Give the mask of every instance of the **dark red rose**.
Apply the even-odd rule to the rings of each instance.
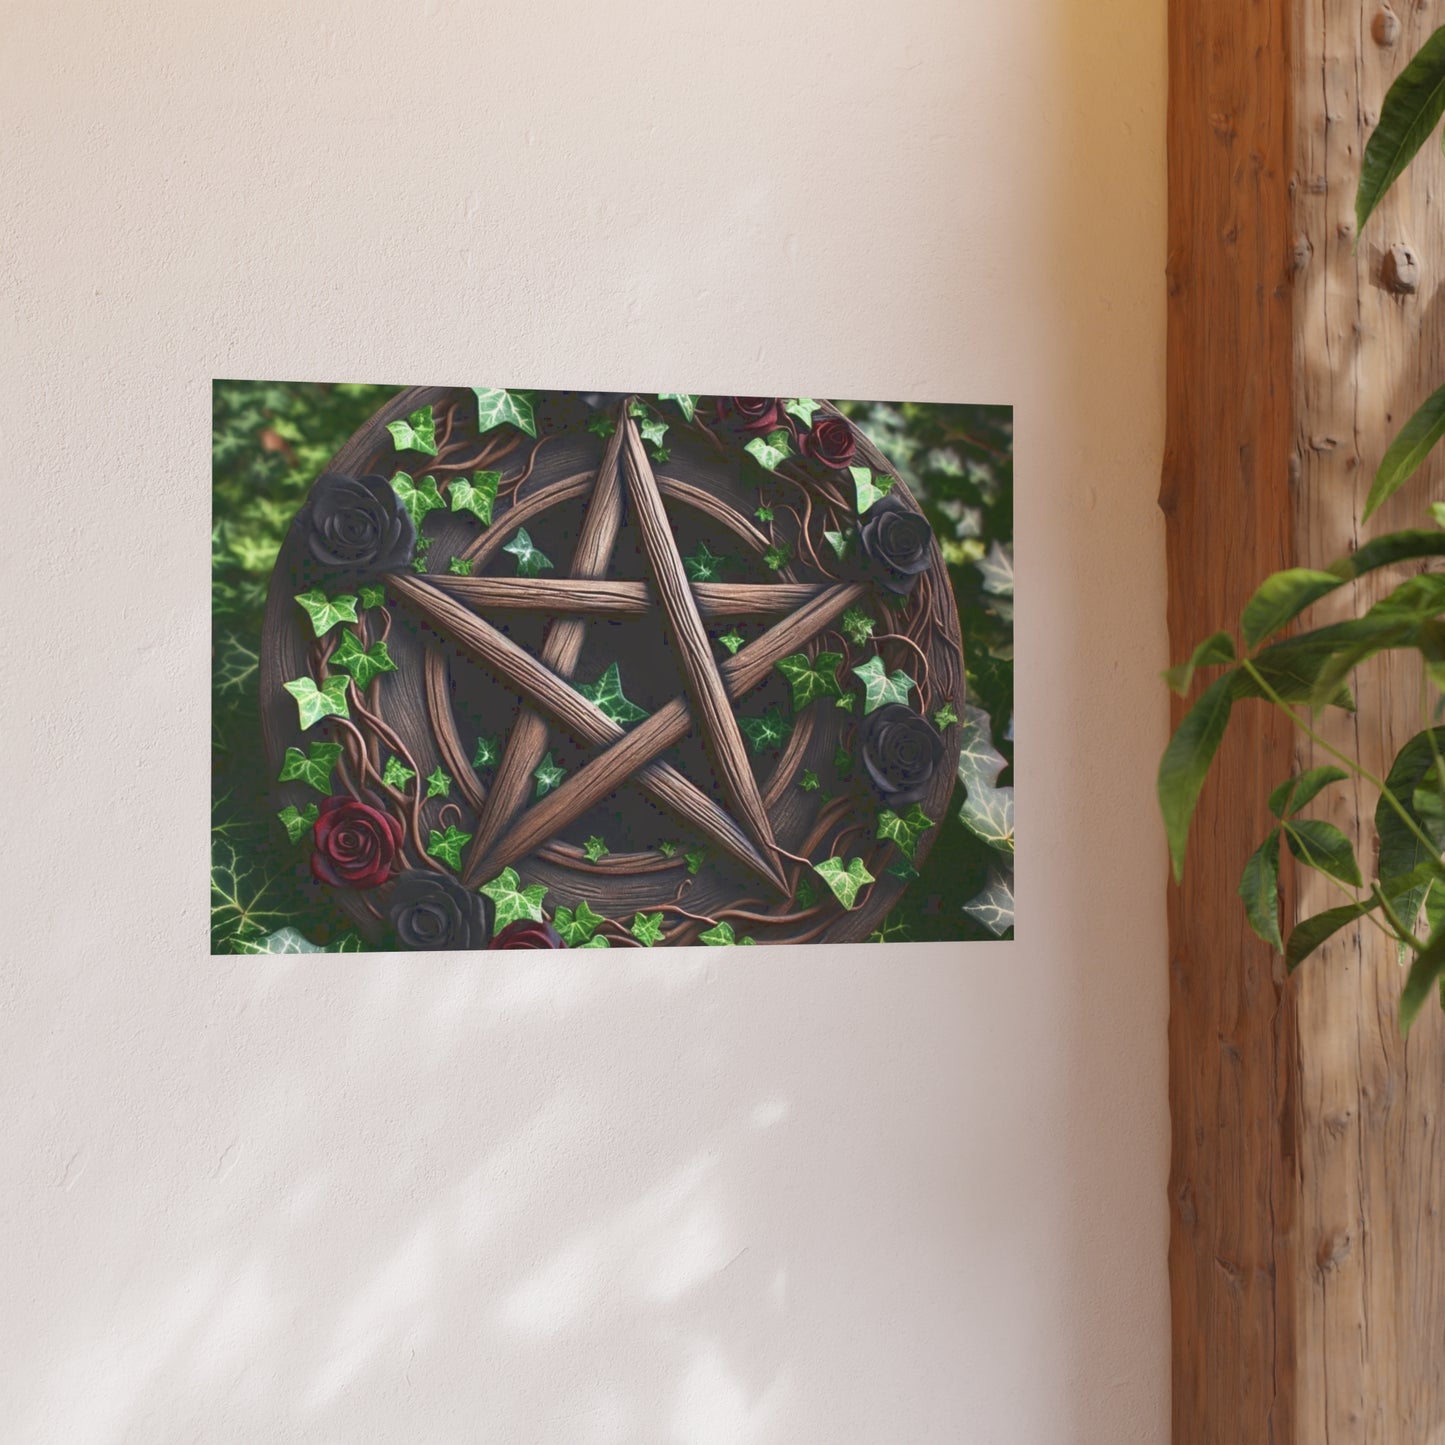
[[[379,886],[391,875],[404,834],[401,823],[381,809],[349,797],[330,797],[322,803],[313,831],[315,846],[311,859],[312,874],[317,880],[335,887],[366,889]]]
[[[429,869],[420,869],[401,873],[389,897],[387,916],[398,942],[405,948],[423,950],[484,948],[490,935],[491,903],[485,896],[467,889],[449,876]]]
[[[489,945],[491,949],[558,949],[566,947],[560,936],[549,922],[520,919],[510,924],[493,937]]]
[[[747,430],[765,433],[775,428],[785,425],[784,416],[780,403],[776,398],[744,397],[735,396],[726,399],[731,410]]]
[[[799,439],[800,450],[820,464],[830,468],[840,469],[852,464],[856,453],[856,440],[851,426],[842,417],[818,416],[810,429],[802,433]]]
[[[891,807],[920,802],[926,793],[945,750],[941,735],[929,720],[903,704],[886,704],[865,717],[861,725],[863,761],[868,774],[878,792]]]
[[[907,595],[913,588],[919,575],[929,567],[932,557],[932,531],[928,521],[898,498],[890,494],[875,502],[865,515],[859,529],[861,548],[882,586],[899,595]]]

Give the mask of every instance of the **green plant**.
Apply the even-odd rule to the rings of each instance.
[[[1175,730],[1159,766],[1158,791],[1176,880],[1182,877],[1188,832],[1199,794],[1237,703],[1251,698],[1281,710],[1295,728],[1338,763],[1311,768],[1277,786],[1267,800],[1273,820],[1266,838],[1245,864],[1239,890],[1251,929],[1283,954],[1291,971],[1332,935],[1360,921],[1376,927],[1411,961],[1400,1005],[1401,1028],[1408,1029],[1436,985],[1445,1006],[1445,728],[1438,725],[1445,708],[1445,573],[1423,571],[1356,616],[1282,638],[1278,635],[1316,602],[1376,570],[1445,554],[1445,503],[1431,507],[1437,529],[1397,531],[1375,537],[1324,570],[1293,568],[1266,577],[1241,613],[1238,640],[1223,630],[1202,641],[1188,660],[1165,674],[1169,687],[1184,696],[1200,669],[1226,668],[1201,693]],[[1325,738],[1316,727],[1322,709],[1356,707],[1348,685],[1356,666],[1383,651],[1418,652],[1422,669],[1421,702],[1424,726],[1400,749],[1383,779]],[[1365,150],[1355,209],[1359,230],[1445,114],[1445,30],[1444,26],[1430,37],[1392,85]],[[1422,405],[1386,451],[1366,501],[1366,519],[1406,482],[1445,433],[1444,386]],[[1379,845],[1373,878],[1364,877],[1350,841],[1336,826],[1300,815],[1324,790],[1353,778],[1379,793],[1373,821]],[[1321,872],[1342,895],[1341,903],[1297,923],[1285,940],[1279,926],[1279,867],[1286,851],[1301,866]]]

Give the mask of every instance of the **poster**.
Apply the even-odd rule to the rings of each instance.
[[[761,397],[215,381],[213,391],[213,643],[212,952],[226,953],[936,942],[1013,936],[1012,416],[1008,407]]]

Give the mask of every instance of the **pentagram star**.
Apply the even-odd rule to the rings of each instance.
[[[482,795],[477,830],[461,875],[470,888],[544,845],[626,780],[636,783],[733,857],[786,893],[772,830],[736,719],[734,702],[766,679],[776,663],[822,631],[865,592],[862,585],[691,583],[664,508],[662,491],[625,400],[590,494],[569,577],[556,579],[389,575],[386,582],[419,615],[524,699],[490,788]],[[659,606],[682,663],[684,691],[629,731],[571,685],[589,618],[641,614]],[[600,752],[530,807],[526,806],[532,775],[547,753],[552,723]],[[718,767],[731,812],[725,809],[659,755],[696,729]],[[622,518],[624,476],[652,576],[651,584],[606,579]],[[704,632],[703,616],[713,619],[782,616],[768,631],[719,665]],[[478,614],[479,607],[539,611],[556,617],[536,658]],[[548,486],[513,506],[509,523],[517,525],[588,488],[574,479]],[[469,559],[483,561],[505,534],[501,529],[468,548]]]

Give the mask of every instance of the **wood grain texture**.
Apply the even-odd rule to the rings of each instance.
[[[590,744],[623,746],[628,738],[621,726],[500,632],[427,583],[405,574],[388,574],[387,582],[416,612],[505,679],[526,699],[549,712],[578,739]],[[680,817],[700,829],[709,839],[777,886],[782,880],[773,862],[761,854],[723,809],[669,764],[653,763],[638,774],[637,782]],[[550,814],[555,820],[547,837],[555,835],[581,812],[562,813],[554,806]],[[497,872],[482,865],[472,886]],[[548,795],[548,801],[557,799],[560,790]]]
[[[483,880],[478,868],[498,837],[525,804],[533,774],[547,751],[549,730],[546,718],[534,708],[523,706],[505,744],[490,791],[479,815],[476,832],[463,867],[463,880],[473,886]],[[622,520],[623,502],[619,463],[623,429],[619,425],[605,449],[585,511],[572,564],[572,578],[585,582],[598,580],[606,575]],[[540,659],[543,668],[565,680],[570,679],[580,655],[587,624],[580,615],[555,619],[545,638]],[[497,525],[506,532],[513,529],[504,520]],[[619,407],[619,417],[625,410],[626,402]]]
[[[702,734],[721,773],[724,789],[737,816],[765,853],[773,847],[772,830],[748,756],[747,749],[721,677],[689,583],[652,469],[633,418],[624,414],[618,435],[623,436],[630,495],[659,599],[685,675]]]
[[[658,605],[655,591],[647,582],[567,579],[481,578],[437,575],[432,578],[437,586],[475,609],[572,614],[581,617],[644,616]],[[691,585],[700,615],[707,621],[751,620],[786,615],[824,591],[824,583],[771,584],[695,583]]]
[[[1342,932],[1285,984],[1277,961],[1245,931],[1234,891],[1242,864],[1267,827],[1263,796],[1292,770],[1324,761],[1268,709],[1242,706],[1196,817],[1185,886],[1170,890],[1171,1269],[1175,1445],[1257,1440],[1282,1445],[1438,1445],[1445,1437],[1445,1152],[1435,1141],[1445,1097],[1445,1031],[1438,1008],[1427,1008],[1406,1046],[1395,1024],[1402,976],[1390,946],[1371,930]],[[1172,0],[1170,19],[1170,209],[1168,442],[1161,499],[1167,518],[1171,641],[1176,658],[1204,634],[1230,622],[1261,577],[1284,565],[1324,565],[1379,529],[1419,523],[1427,500],[1443,495],[1438,458],[1365,530],[1359,521],[1370,480],[1394,431],[1445,374],[1445,331],[1435,291],[1445,259],[1435,207],[1445,176],[1437,145],[1429,143],[1354,248],[1353,203],[1362,149],[1389,83],[1439,18],[1408,6],[1380,24],[1381,6],[1341,0],[1261,6],[1243,0]],[[1369,665],[1356,677],[1359,717],[1326,714],[1325,735],[1378,771],[1421,722],[1419,673],[1401,656]],[[1368,866],[1375,799],[1366,788],[1336,786],[1310,810],[1349,832]],[[1314,873],[1286,878],[1286,923],[1341,901]],[[1318,607],[1310,622],[1341,616],[1400,579],[1383,575]],[[1421,286],[1411,295],[1390,291],[1384,261],[1399,246],[1418,259]]]

